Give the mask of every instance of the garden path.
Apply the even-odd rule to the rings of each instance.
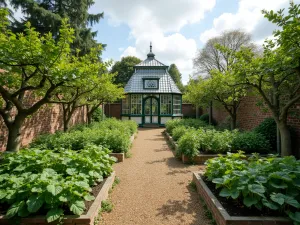
[[[200,166],[190,165],[185,165],[174,157],[167,144],[162,133],[164,129],[148,129],[144,128],[140,129],[131,149],[132,157],[124,160],[124,162],[115,164],[114,168],[121,181],[112,192],[110,198],[114,206],[112,212],[108,213],[104,213],[99,225],[180,225],[206,225],[210,224],[209,220],[205,217],[203,208],[198,195],[195,191],[189,184],[192,179],[192,171],[198,171],[204,168]]]

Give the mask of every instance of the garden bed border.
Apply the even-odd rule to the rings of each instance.
[[[218,225],[293,225],[292,221],[284,217],[261,217],[257,216],[257,217],[252,216],[248,217],[236,216],[230,216],[215,196],[210,190],[204,182],[201,177],[204,172],[193,172],[193,181],[196,185],[198,192],[212,214],[215,220]]]
[[[94,225],[94,221],[95,219],[98,215],[101,208],[101,203],[102,201],[107,199],[108,198],[109,190],[111,189],[115,179],[115,172],[112,172],[112,173],[109,177],[105,179],[104,183],[100,191],[96,197],[93,203],[90,207],[86,214],[80,216],[72,215],[65,215],[63,220],[63,224],[66,225]],[[47,223],[45,216],[33,216],[35,217],[22,218],[20,224],[23,225],[42,225],[57,224],[57,220],[51,223]],[[10,225],[11,224],[11,220],[5,218],[5,216],[0,216],[0,224],[6,225]]]
[[[109,155],[116,158],[117,160],[117,162],[123,162],[125,158],[125,154],[123,153],[110,153]],[[138,133],[134,133],[130,138],[130,141],[131,145],[132,145],[135,138],[137,134]]]

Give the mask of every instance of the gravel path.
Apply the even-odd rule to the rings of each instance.
[[[120,184],[116,186],[110,197],[114,207],[112,213],[104,213],[99,225],[180,225],[205,225],[209,224],[209,220],[205,216],[198,195],[189,185],[192,178],[192,171],[198,171],[204,168],[200,166],[184,165],[174,157],[167,144],[162,134],[163,129],[148,129],[144,128],[139,130],[138,135],[133,144],[133,148],[131,149],[132,157],[126,160],[122,163],[115,164],[114,169],[116,170],[116,174],[121,180]]]

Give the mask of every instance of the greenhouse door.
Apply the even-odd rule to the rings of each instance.
[[[156,98],[152,97],[145,99],[144,104],[144,123],[147,124],[158,124],[159,107],[158,100]]]

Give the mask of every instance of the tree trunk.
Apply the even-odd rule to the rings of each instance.
[[[237,118],[236,114],[229,115],[231,116],[231,130],[234,130],[236,127],[236,120],[237,120],[236,116]]]
[[[88,124],[91,124],[92,122],[92,112],[87,112],[87,120]]]
[[[64,132],[67,132],[69,129],[69,124],[71,117],[67,118],[64,118],[63,124],[63,128]]]
[[[290,131],[286,123],[282,122],[280,122],[279,121],[278,126],[280,132],[281,148],[281,156],[287,156],[292,155],[292,147],[291,136]]]
[[[213,104],[211,100],[209,110],[209,125],[212,125],[213,117],[212,119],[213,115]]]
[[[26,116],[18,116],[18,114],[15,118],[14,122],[8,126],[7,125],[8,131],[8,137],[6,151],[12,152],[16,152],[19,150],[21,143],[21,129]]]

